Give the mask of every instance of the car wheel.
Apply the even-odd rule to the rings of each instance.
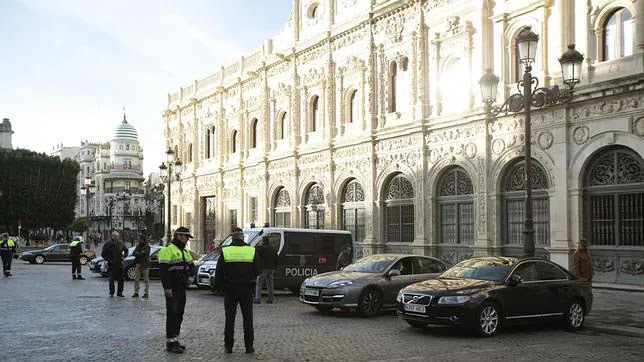
[[[318,311],[324,314],[331,312],[332,308],[333,307],[325,306],[315,305],[317,306],[314,306]]]
[[[572,331],[576,331],[581,329],[585,320],[585,311],[583,305],[578,301],[573,301],[567,310],[564,314],[564,320],[566,328]]]
[[[126,273],[128,279],[131,280],[135,280],[135,266],[131,266],[127,268]]]
[[[377,315],[380,311],[382,303],[382,299],[380,294],[377,290],[373,289],[366,289],[361,295],[358,302],[358,310],[360,314],[365,317],[371,317]]]
[[[493,303],[486,302],[481,305],[476,315],[475,321],[476,325],[476,329],[479,335],[486,337],[490,337],[497,333],[499,329],[501,316],[499,307]]]
[[[86,256],[82,256],[81,255],[80,260],[81,265],[86,265],[88,262],[88,258]]]
[[[410,320],[406,320],[407,323],[411,326],[415,328],[422,328],[426,326],[427,326],[428,323],[424,322]]]
[[[37,255],[35,259],[35,263],[39,264],[43,264],[45,261],[45,260],[44,256],[40,255]]]

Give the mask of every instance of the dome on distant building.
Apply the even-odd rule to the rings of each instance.
[[[121,124],[117,126],[114,130],[114,134],[113,139],[117,140],[125,140],[138,141],[138,134],[135,128],[127,122],[125,114],[124,115],[123,120]]]

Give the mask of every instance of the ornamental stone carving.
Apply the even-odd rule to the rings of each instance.
[[[589,138],[590,133],[588,127],[584,125],[585,126],[580,126],[576,128],[573,132],[573,138],[575,143],[579,145],[581,145],[585,143]]]
[[[600,273],[607,273],[615,271],[615,265],[614,260],[613,258],[601,257],[594,257],[593,260],[593,270]]]
[[[633,123],[632,129],[634,134],[641,137],[644,137],[644,117],[641,117],[634,120]]]
[[[636,96],[636,97],[608,100],[581,107],[573,108],[569,110],[569,118],[572,120],[582,120],[594,117],[609,115],[614,113],[635,110],[642,108],[644,96]]]
[[[550,148],[552,146],[554,138],[553,134],[550,131],[546,131],[539,134],[538,139],[538,143],[541,148],[545,150]]]
[[[492,142],[492,150],[494,154],[498,155],[502,153],[505,149],[505,141],[504,143],[503,139],[494,139]]]
[[[624,274],[633,275],[631,276],[636,276],[644,274],[644,259],[629,258],[625,258],[621,260],[621,265],[620,272]]]
[[[459,141],[464,140],[471,139],[483,133],[485,125],[481,124],[482,125],[474,125],[457,128],[441,131],[436,131],[432,132],[427,135],[427,145],[438,144],[442,144],[453,141]]]
[[[476,155],[477,149],[475,144],[471,142],[466,145],[465,144],[464,152],[464,156],[469,159],[473,159]]]

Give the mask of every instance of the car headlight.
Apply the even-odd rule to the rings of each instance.
[[[466,295],[464,296],[444,296],[439,299],[438,304],[462,304],[469,301],[471,297]]]
[[[210,269],[210,267],[208,266],[202,266],[201,265],[200,270],[204,272],[208,272]]]
[[[208,274],[212,276],[213,275],[215,274],[215,269],[210,269],[208,272]]]
[[[341,280],[330,283],[327,287],[330,288],[338,288],[346,286],[353,284],[353,281],[349,280]]]
[[[403,291],[401,291],[403,290],[399,291],[398,296],[397,294],[396,300],[398,303],[402,303],[403,301]]]

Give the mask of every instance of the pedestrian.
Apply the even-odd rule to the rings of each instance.
[[[82,252],[83,238],[80,236],[78,236],[73,238],[70,244],[70,257],[72,264],[72,276],[73,280],[84,280],[81,274],[81,269],[80,256]]]
[[[582,279],[589,281],[591,281],[593,276],[593,272],[592,257],[590,252],[587,248],[587,243],[586,239],[582,238],[579,242],[578,247],[573,254],[573,261],[572,268],[573,274]]]
[[[109,293],[110,297],[114,296],[115,289],[114,282],[118,282],[117,296],[124,297],[123,292],[124,287],[123,270],[123,260],[128,254],[128,250],[120,239],[120,235],[116,230],[111,233],[110,239],[103,247],[101,255],[108,263],[108,273],[110,274],[109,283]]]
[[[230,245],[222,248],[215,272],[215,288],[224,291],[225,323],[225,336],[224,340],[226,353],[232,353],[234,342],[234,326],[238,303],[241,309],[243,320],[244,338],[246,353],[254,353],[253,343],[254,339],[252,307],[253,291],[260,268],[259,261],[254,248],[244,243],[244,235],[242,229],[234,228],[231,235],[232,241]]]
[[[216,247],[214,241],[211,241],[208,246],[208,252],[211,253],[215,251],[216,249]]]
[[[149,274],[150,252],[150,246],[146,235],[142,234],[139,238],[139,240],[133,252],[135,259],[134,293],[131,297],[138,298],[139,284],[140,279],[144,278],[144,293],[142,298],[147,299],[149,290]]]
[[[186,302],[186,290],[192,282],[194,270],[194,266],[191,253],[185,249],[188,239],[193,238],[188,228],[184,227],[180,227],[174,232],[174,237],[170,243],[159,251],[159,269],[165,297],[166,305],[166,350],[173,353],[183,353],[186,347],[179,342],[179,338]]]
[[[277,252],[270,243],[270,238],[268,235],[264,235],[260,244],[256,249],[261,268],[261,273],[257,278],[257,282],[255,292],[255,298],[253,302],[256,304],[261,304],[261,290],[264,283],[266,283],[266,285],[268,296],[266,302],[270,304],[273,303],[274,286],[273,282],[275,270],[279,259]]]
[[[4,276],[7,277],[12,276],[11,271],[11,266],[13,258],[13,254],[15,253],[16,249],[16,242],[12,239],[11,239],[7,233],[3,233],[0,242],[0,256],[2,260]]]
[[[345,267],[352,263],[352,258],[352,250],[351,246],[347,245],[346,245],[338,256],[337,262],[336,265],[336,270],[340,270]]]

